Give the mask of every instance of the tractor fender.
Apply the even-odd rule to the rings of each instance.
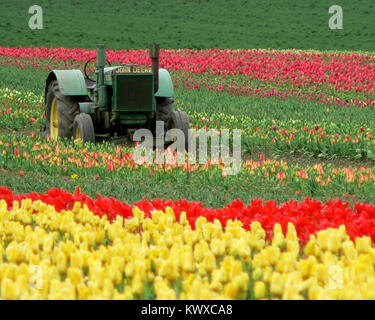
[[[173,83],[171,77],[169,73],[166,69],[159,69],[159,88],[157,92],[155,94],[156,97],[173,97],[174,95],[174,88]]]
[[[59,85],[60,90],[63,95],[72,96],[84,96],[88,95],[87,89],[85,81],[83,74],[80,70],[54,70],[49,73],[46,81],[45,94],[45,99],[46,99],[48,88],[51,82],[57,80]]]

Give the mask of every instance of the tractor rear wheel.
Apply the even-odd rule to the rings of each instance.
[[[48,88],[46,100],[45,114],[46,118],[45,122],[46,134],[50,136],[53,140],[57,140],[58,137],[63,138],[71,138],[73,133],[73,122],[75,117],[79,112],[79,105],[76,98],[70,96],[66,96],[61,93],[58,82],[56,81],[52,81]]]
[[[156,121],[163,121],[164,123],[164,129],[165,133],[168,129],[168,125],[171,117],[171,112],[175,111],[174,110],[174,99],[172,98],[167,98],[157,97],[156,100],[156,109],[155,116],[152,122],[151,123],[151,128],[150,128],[153,134],[155,134],[156,125]]]
[[[171,112],[175,111],[174,110],[174,99],[172,98],[156,98],[156,104],[157,102],[156,111],[156,120],[159,121],[163,121],[167,123],[169,122],[171,116]]]
[[[73,136],[75,141],[78,142],[90,142],[94,143],[95,141],[95,135],[93,123],[91,118],[89,114],[81,113],[75,117],[73,125]]]
[[[188,149],[188,145],[189,145],[188,141],[189,133],[189,120],[187,115],[185,111],[177,110],[172,112],[171,111],[171,115],[169,123],[169,128],[173,130],[174,129],[179,129],[184,133],[185,139],[185,146],[186,152]],[[177,135],[176,134],[172,132],[173,140],[174,141],[178,140],[177,139]]]

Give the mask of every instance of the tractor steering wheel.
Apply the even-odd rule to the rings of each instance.
[[[95,59],[97,58],[95,57],[94,57],[90,59],[85,63],[84,70],[84,74],[86,78],[93,82],[95,82],[95,80],[89,77],[88,72],[87,74],[87,69],[88,63],[89,63]],[[111,63],[106,59],[107,64],[110,66],[111,66]]]

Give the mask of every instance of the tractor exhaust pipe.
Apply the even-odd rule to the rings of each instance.
[[[103,109],[103,111],[107,111],[107,92],[106,88],[104,84],[104,70],[106,59],[106,47],[103,45],[98,45],[97,48],[97,62],[98,78],[97,87],[99,96],[98,103],[100,109]]]
[[[97,46],[97,67],[99,71],[99,80],[98,78],[99,85],[103,85],[104,83],[104,70],[106,58],[106,47],[103,45],[101,44]]]
[[[155,93],[158,91],[159,87],[159,56],[160,48],[159,44],[151,44],[149,50],[150,57],[152,61],[152,68],[154,75],[154,85]]]

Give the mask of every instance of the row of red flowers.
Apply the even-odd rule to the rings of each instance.
[[[375,57],[356,53],[344,54],[339,53],[292,51],[260,50],[254,49],[245,50],[219,49],[196,50],[184,49],[182,50],[162,50],[161,55],[160,65],[168,69],[177,70],[200,74],[221,75],[245,75],[263,82],[288,83],[295,87],[308,86],[318,86],[323,83],[332,85],[337,90],[346,90],[356,92],[374,92],[375,88]],[[5,56],[21,58],[49,58],[59,61],[85,61],[96,56],[96,50],[60,48],[14,48],[0,47],[0,56]],[[126,63],[149,64],[150,62],[146,49],[126,50],[114,51],[108,50],[107,55],[108,61]]]
[[[284,51],[251,49],[247,50],[219,49],[193,50],[187,49],[171,50],[161,50],[160,66],[174,72],[173,76],[176,87],[182,81],[183,86],[189,88],[204,88],[233,95],[255,96],[260,98],[277,96],[282,99],[293,97],[302,102],[312,101],[330,105],[363,107],[368,106],[375,106],[374,94],[375,90],[375,56],[356,53],[334,53],[292,50]],[[0,57],[9,58],[0,62],[9,66],[14,65],[22,68],[29,66],[40,69],[67,68],[81,68],[82,63],[96,56],[96,51],[77,48],[9,48],[0,46]],[[151,64],[147,50],[140,49],[136,50],[122,50],[116,51],[108,50],[107,55],[108,61],[115,64],[124,63]]]
[[[340,199],[329,201],[325,203],[307,198],[299,203],[293,200],[279,205],[274,201],[268,201],[264,203],[259,199],[253,199],[247,207],[241,200],[234,201],[223,208],[216,209],[206,208],[199,202],[191,202],[184,200],[177,201],[156,199],[151,201],[143,200],[134,204],[133,206],[115,199],[98,196],[96,200],[89,197],[77,188],[74,194],[55,188],[51,189],[44,194],[33,193],[16,195],[6,187],[0,187],[0,199],[4,199],[10,208],[14,201],[20,201],[28,197],[34,201],[40,200],[55,207],[57,211],[72,209],[74,202],[78,201],[82,204],[86,204],[91,211],[100,216],[106,215],[111,220],[119,215],[125,218],[132,218],[132,208],[137,207],[145,212],[145,217],[150,217],[152,209],[163,210],[168,206],[173,209],[178,221],[182,212],[186,212],[187,218],[193,228],[198,217],[205,216],[210,223],[217,219],[225,226],[229,219],[241,221],[245,229],[250,229],[252,222],[259,221],[266,231],[269,240],[275,223],[280,223],[285,234],[286,234],[289,221],[293,223],[301,242],[307,242],[311,234],[329,228],[337,228],[345,224],[347,232],[353,240],[357,237],[368,236],[375,242],[375,205],[363,203],[356,203],[354,209]]]

